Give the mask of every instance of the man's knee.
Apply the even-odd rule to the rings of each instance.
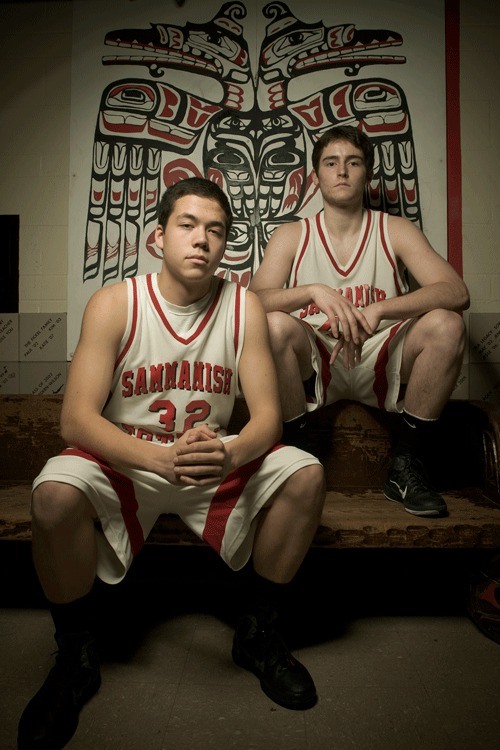
[[[74,519],[95,515],[89,502],[83,493],[75,487],[59,482],[48,481],[40,484],[33,490],[31,505],[32,524],[42,531],[50,531]]]
[[[267,320],[271,343],[274,348],[282,345],[283,341],[287,339],[286,335],[293,323],[289,314],[281,311],[272,311],[267,313]]]
[[[306,361],[310,363],[311,350],[307,334],[304,327],[298,319],[288,313],[280,311],[273,311],[267,314],[267,319],[271,345],[273,353],[278,360],[292,355],[300,362]]]
[[[465,326],[461,315],[453,311],[445,310],[438,310],[438,320],[435,325],[435,329],[439,338],[440,347],[446,357],[447,353],[450,363],[461,360],[464,354],[466,339]]]
[[[428,312],[422,317],[422,321],[425,321],[427,327],[435,331],[437,335],[448,338],[450,337],[459,339],[465,336],[465,328],[462,316],[458,313],[453,311],[439,308]]]
[[[434,326],[439,330],[445,329],[446,333],[449,333],[457,337],[464,335],[465,328],[462,316],[455,311],[443,309],[436,309],[428,313]]]
[[[326,491],[326,486],[323,466],[320,464],[312,464],[297,471],[290,479],[290,485],[294,495],[294,499],[307,514],[316,517],[319,522],[323,508]]]
[[[452,354],[456,352],[457,356],[462,356],[466,339],[464,321],[459,313],[450,310],[442,309],[435,309],[423,315],[415,325],[415,332],[420,332],[422,347],[433,345],[450,350]]]

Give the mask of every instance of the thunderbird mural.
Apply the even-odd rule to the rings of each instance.
[[[366,193],[369,206],[400,214],[420,224],[421,218],[416,162],[410,115],[404,91],[393,80],[361,76],[370,65],[403,65],[406,57],[393,53],[404,41],[396,31],[385,29],[359,29],[349,22],[326,28],[323,23],[305,24],[283,2],[271,2],[261,9],[266,23],[256,70],[252,70],[244,31],[245,5],[239,1],[224,4],[209,23],[177,25],[154,23],[149,28],[109,31],[104,44],[116,48],[116,54],[103,56],[103,66],[137,66],[147,77],[117,79],[103,90],[96,126],[83,265],[83,281],[100,278],[102,284],[137,274],[141,252],[159,257],[153,240],[158,200],[164,188],[184,177],[202,175],[218,183],[229,195],[235,219],[219,274],[247,285],[260,261],[269,236],[279,223],[303,216],[316,191],[311,178],[310,154],[315,140],[333,124],[352,124],[364,130],[374,140],[376,151],[375,173]],[[177,85],[175,71],[196,75],[207,81],[205,97],[194,87]],[[325,70],[331,72],[331,86],[315,89],[314,74]],[[299,78],[301,95],[292,98],[291,83]]]

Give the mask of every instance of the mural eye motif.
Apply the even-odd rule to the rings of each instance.
[[[293,127],[293,120],[288,116],[283,114],[281,115],[277,115],[273,117],[268,119],[262,123],[262,129],[265,131],[278,131],[283,129],[288,130]]]
[[[241,1],[223,3],[212,20],[202,24],[149,24],[149,28],[108,31],[104,43],[115,48],[118,54],[103,56],[103,65],[141,68],[144,76],[114,81],[103,93],[96,126],[82,275],[84,281],[97,278],[103,282],[138,274],[139,262],[144,253],[155,256],[154,235],[156,206],[165,187],[182,178],[201,174],[218,183],[229,195],[235,220],[218,274],[248,284],[273,230],[281,224],[307,214],[316,190],[311,177],[311,150],[320,133],[335,124],[352,124],[366,131],[374,143],[376,154],[375,171],[367,192],[368,203],[374,208],[402,214],[421,224],[419,192],[410,115],[404,92],[395,82],[374,76],[358,77],[364,66],[405,64],[405,58],[386,51],[403,43],[401,35],[389,29],[358,29],[354,23],[338,23],[328,28],[321,22],[307,24],[295,16],[284,2],[274,0],[263,7],[262,14],[267,21],[256,70],[252,70],[243,23],[247,10]],[[328,86],[318,90],[311,74],[326,70],[332,75]],[[194,74],[193,85],[175,86],[175,71]]]

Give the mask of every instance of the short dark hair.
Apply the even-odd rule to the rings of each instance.
[[[344,126],[335,126],[324,132],[314,144],[312,155],[312,165],[317,174],[320,164],[321,155],[326,146],[333,142],[340,140],[347,140],[363,152],[368,178],[372,176],[374,164],[374,147],[369,137],[362,131],[355,127],[346,125]]]
[[[183,197],[190,195],[195,195],[199,197],[206,198],[216,201],[222,209],[226,217],[226,236],[228,236],[232,223],[233,217],[231,207],[228,198],[222,189],[215,183],[205,178],[197,177],[192,177],[181,180],[167,188],[162,195],[158,209],[158,222],[164,230],[175,205],[176,201]]]

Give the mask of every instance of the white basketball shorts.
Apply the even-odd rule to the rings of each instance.
[[[49,460],[34,481],[33,490],[43,482],[52,481],[65,483],[80,489],[87,497],[95,509],[103,531],[98,533],[98,553],[97,576],[107,583],[117,583],[123,579],[135,556],[143,546],[153,526],[160,515],[166,513],[177,514],[196,535],[212,547],[233,570],[241,569],[250,558],[256,526],[257,515],[283,483],[300,468],[319,462],[315,457],[295,447],[278,445],[266,454],[230,473],[222,483],[216,486],[202,487],[174,485],[154,473],[135,469],[118,469],[91,455],[75,448],[69,448]],[[235,435],[223,437],[224,441],[234,439]]]

